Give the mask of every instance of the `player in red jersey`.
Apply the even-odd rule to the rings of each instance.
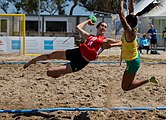
[[[24,68],[27,68],[29,65],[34,64],[38,61],[44,60],[59,59],[65,60],[69,60],[70,62],[64,65],[56,67],[49,68],[47,72],[47,75],[50,77],[56,78],[62,75],[66,75],[64,74],[75,72],[80,70],[84,68],[89,62],[97,59],[99,54],[105,49],[107,49],[111,47],[111,43],[116,43],[117,41],[113,39],[109,38],[105,38],[104,35],[106,31],[108,26],[107,23],[103,21],[99,23],[96,27],[97,29],[97,31],[96,35],[92,35],[83,29],[84,26],[87,25],[94,25],[94,24],[91,19],[89,19],[77,25],[76,27],[77,33],[78,31],[82,38],[86,40],[85,43],[80,44],[78,48],[70,49],[62,51],[55,51],[49,54],[44,54],[37,57],[31,60],[24,65]]]

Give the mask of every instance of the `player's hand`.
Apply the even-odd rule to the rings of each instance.
[[[96,24],[94,23],[93,23],[91,19],[88,19],[88,25],[92,26]]]

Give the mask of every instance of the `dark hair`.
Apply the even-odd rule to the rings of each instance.
[[[133,15],[128,15],[127,14],[126,19],[128,23],[131,21],[130,27],[133,28],[135,28],[137,26],[137,22],[138,22],[137,16]]]
[[[98,23],[96,27],[98,30],[99,26],[103,23],[104,23],[108,24],[104,21],[102,21]]]
[[[144,33],[142,36],[143,37],[144,37],[148,36]]]

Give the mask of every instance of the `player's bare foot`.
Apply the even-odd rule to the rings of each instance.
[[[35,62],[32,58],[32,60],[26,63],[23,67],[24,69],[31,65],[32,64],[36,64],[36,60]]]

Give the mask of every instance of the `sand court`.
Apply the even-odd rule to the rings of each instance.
[[[39,63],[35,65],[31,65],[28,69],[23,69],[23,64],[0,64],[0,70],[1,74],[0,75],[0,96],[1,94],[0,103],[0,108],[7,110],[16,109],[14,110],[23,109],[29,109],[52,108],[56,108],[60,107],[67,108],[93,107],[97,108],[128,107],[155,107],[166,106],[166,86],[165,88],[166,82],[166,64],[162,63],[161,64],[157,64],[142,62],[141,67],[138,72],[136,79],[146,79],[151,76],[155,76],[158,80],[159,84],[157,85],[150,83],[138,88],[128,92],[124,92],[121,88],[121,81],[123,73],[125,69],[125,63],[120,66],[117,64],[90,64],[82,70],[78,72],[65,75],[55,79],[46,76],[46,70],[51,66],[57,66],[61,63],[56,64],[51,62],[43,64]],[[48,113],[20,114],[15,114],[1,113],[0,118],[5,119],[18,119],[22,120],[29,119],[51,119],[64,120],[69,119],[74,120],[78,120],[82,119],[87,120],[98,120],[127,119],[129,118],[143,120],[153,120],[151,119],[159,120],[166,119],[166,111],[155,111],[157,110],[149,111],[115,111],[110,110],[106,111],[84,111],[80,112],[76,111],[60,111]],[[20,56],[4,56],[3,54],[2,61],[11,61],[18,61],[30,59],[28,56],[24,58]],[[110,61],[109,57],[100,59],[97,61]],[[119,59],[115,55],[114,60],[115,62]],[[153,59],[154,62],[154,56]]]

